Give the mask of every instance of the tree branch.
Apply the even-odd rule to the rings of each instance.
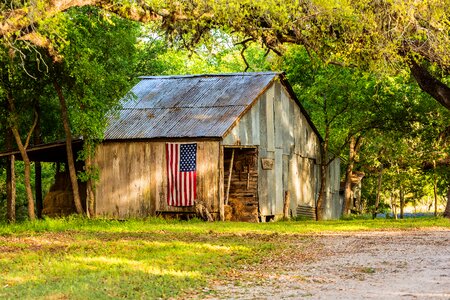
[[[248,62],[244,54],[245,54],[245,50],[248,48],[247,43],[248,42],[253,41],[253,38],[248,38],[244,40],[234,44],[237,45],[242,45],[243,47],[240,52],[240,54],[246,66],[244,70],[246,73],[249,68],[250,67]]]
[[[32,134],[33,133],[38,121],[39,117],[39,116],[36,110],[35,113],[35,118],[31,128],[29,132],[28,133],[24,146],[25,149],[27,149],[31,138]]]
[[[12,9],[1,13],[2,20],[0,23],[0,38],[4,37],[15,36],[18,38],[33,32],[33,25],[42,20],[50,18],[73,7],[94,6],[111,12],[128,19],[141,22],[148,22],[152,20],[159,20],[163,18],[169,18],[172,20],[182,20],[183,16],[170,12],[164,8],[157,11],[149,5],[145,5],[142,1],[135,5],[131,5],[119,4],[112,0],[52,0],[43,2],[45,6],[39,10],[29,6],[17,9]]]
[[[415,78],[421,89],[427,93],[440,103],[446,108],[450,110],[450,88],[430,74],[428,70],[424,67],[420,65],[412,58],[410,61],[410,69],[413,76]]]

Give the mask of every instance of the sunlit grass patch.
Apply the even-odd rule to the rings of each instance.
[[[399,220],[344,220],[317,222],[311,221],[296,222],[292,221],[254,224],[226,222],[205,223],[196,220],[188,222],[158,219],[117,221],[98,219],[94,220],[73,217],[64,219],[49,219],[12,225],[0,224],[0,298],[13,299],[53,299],[156,298],[168,298],[185,295],[186,291],[195,291],[201,295],[202,288],[214,279],[226,280],[230,274],[239,274],[239,269],[259,269],[262,263],[267,264],[289,258],[292,254],[303,260],[314,256],[317,249],[309,250],[311,238],[316,233],[381,230],[403,230],[431,228],[450,230],[450,220],[434,218]]]
[[[254,254],[269,248],[265,247],[259,248],[254,241],[247,242],[241,238],[223,238],[219,235],[211,234],[174,233],[167,230],[156,230],[152,232],[138,232],[119,230],[97,232],[72,226],[73,231],[49,232],[31,232],[23,231],[17,236],[8,235],[0,238],[2,245],[9,246],[8,260],[0,260],[0,298],[45,298],[58,297],[74,299],[121,298],[125,297],[138,298],[164,298],[173,297],[186,290],[207,285],[208,278],[222,276],[229,269],[240,263],[255,261]]]

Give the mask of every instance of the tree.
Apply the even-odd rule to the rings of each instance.
[[[37,121],[36,114],[33,110],[29,111],[23,110],[30,104],[30,99],[35,91],[29,81],[24,78],[29,76],[36,70],[32,64],[24,66],[31,61],[23,58],[24,53],[26,49],[17,56],[13,48],[2,48],[0,51],[0,60],[4,67],[0,69],[0,96],[2,101],[7,107],[6,111],[7,115],[6,119],[8,124],[7,130],[11,131],[24,163],[24,173],[26,194],[27,194],[28,215],[31,221],[35,219],[35,207],[33,194],[31,184],[31,164],[26,150],[28,147]],[[21,60],[22,68],[29,68],[29,72],[25,75],[17,61]],[[26,132],[24,140],[21,133],[24,127]],[[14,213],[11,210],[11,220]],[[17,110],[17,104],[21,106]],[[11,200],[14,192],[11,192]],[[7,176],[12,180],[12,176]]]
[[[249,0],[169,1],[149,1],[79,0],[33,1],[31,5],[13,0],[1,7],[0,35],[5,43],[19,38],[52,50],[51,43],[40,35],[38,31],[40,22],[74,6],[93,6],[110,11],[126,18],[146,22],[158,20],[163,28],[175,38],[181,38],[186,45],[198,44],[205,35],[209,35],[214,28],[228,28],[233,31],[240,32],[249,39],[263,43],[267,48],[281,54],[285,43],[301,44],[307,49],[327,61],[343,65],[371,65],[379,68],[381,62],[385,68],[399,67],[409,68],[422,89],[450,110],[450,89],[439,77],[443,74],[448,74],[450,63],[450,55],[447,50],[450,44],[448,14],[449,0],[432,0],[424,2],[412,0],[402,1],[355,1],[351,3],[319,1],[297,1],[280,3],[276,0],[257,2]]]
[[[108,113],[112,113],[119,103],[121,97],[133,82],[131,77],[136,49],[135,45],[138,32],[138,28],[135,24],[115,17],[102,14],[98,9],[86,7],[78,9],[70,9],[64,14],[48,20],[41,25],[46,29],[45,36],[59,36],[53,42],[54,48],[63,59],[59,61],[49,52],[53,61],[49,62],[50,68],[48,75],[49,79],[59,100],[61,111],[61,118],[65,134],[68,166],[72,186],[75,205],[78,213],[83,213],[82,204],[80,198],[74,159],[75,155],[72,150],[72,134],[83,137],[84,143],[84,151],[81,156],[86,162],[84,180],[88,181],[89,191],[87,196],[91,196],[92,183],[90,179],[95,176],[93,168],[90,164],[95,144],[103,138],[103,133],[107,123]],[[91,215],[94,199],[89,199],[87,208],[91,207]]]
[[[72,152],[72,135],[83,136],[87,151],[82,152],[87,162],[96,142],[102,138],[109,112],[117,107],[120,99],[133,82],[131,74],[134,70],[134,63],[136,38],[139,33],[138,26],[128,21],[101,13],[98,9],[86,7],[79,9],[71,9],[64,13],[40,22],[41,36],[53,37],[51,52],[48,48],[37,48],[20,41],[14,45],[2,44],[12,52],[17,52],[15,64],[11,64],[16,76],[14,89],[8,89],[9,81],[3,81],[0,88],[6,91],[31,91],[29,99],[41,98],[44,109],[41,116],[46,119],[55,112],[54,99],[59,99],[61,120],[64,126],[53,128],[53,132],[43,131],[46,136],[59,137],[60,127],[64,128],[67,141],[67,157],[75,203],[78,213],[83,213],[83,208],[79,196],[75,160],[77,155]],[[26,150],[32,131],[27,135],[26,142],[21,148],[18,127],[16,137],[25,165],[27,183],[30,178],[29,161]],[[33,112],[34,103],[30,105],[21,105],[24,111],[9,120],[14,121]],[[87,166],[83,179],[89,181],[95,174],[93,166]],[[28,195],[32,197],[31,185],[27,184]],[[6,79],[10,79],[8,69],[2,69],[5,73]],[[22,82],[26,84],[26,90],[18,84]],[[4,99],[13,99],[7,92]],[[30,197],[28,203],[34,204]],[[27,99],[20,94],[20,99]],[[8,58],[8,50],[4,57]],[[10,105],[10,110],[16,107]]]
[[[381,68],[384,72],[408,69],[422,89],[450,110],[450,92],[445,80],[450,64],[449,44],[448,0],[444,1],[433,0],[425,2],[411,0],[405,1],[356,1],[349,3],[326,2],[317,0],[282,3],[273,0],[258,2],[248,0],[166,1],[156,1],[56,0],[27,2],[11,1],[10,5],[1,7],[0,35],[3,44],[14,46],[16,41],[23,41],[36,46],[46,48],[55,61],[61,61],[61,49],[57,49],[52,41],[52,36],[42,34],[43,24],[50,18],[56,17],[73,6],[83,6],[96,7],[119,15],[123,17],[143,22],[156,21],[172,40],[178,41],[188,48],[200,43],[218,28],[240,33],[245,41],[244,46],[250,41],[260,42],[268,49],[278,54],[284,54],[287,44],[295,44],[304,46],[310,57],[317,56],[327,64],[346,66],[353,66],[370,69]]]
[[[311,59],[307,52],[301,47],[292,47],[283,58],[283,67],[300,101],[308,112],[324,138],[322,145],[323,158],[321,162],[321,182],[317,205],[317,217],[321,218],[322,209],[326,200],[324,193],[327,185],[326,178],[329,164],[337,157],[341,155],[345,147],[350,146],[354,154],[348,160],[347,183],[349,183],[357,150],[365,132],[382,124],[387,116],[382,116],[373,109],[373,96],[376,85],[375,79],[355,69],[347,68],[324,64],[318,59]],[[345,211],[350,210],[347,204]]]
[[[402,117],[405,122],[399,122],[388,130],[374,130],[367,137],[360,154],[361,160],[357,166],[366,172],[365,193],[365,198],[374,217],[378,213],[382,203],[391,196],[395,203],[400,199],[400,217],[408,201],[415,204],[433,193],[433,189],[440,195],[447,193],[448,182],[447,177],[448,167],[438,171],[432,164],[437,161],[444,162],[449,148],[444,139],[449,117],[448,111],[434,102],[429,101],[429,96],[418,92],[418,87],[408,81],[408,78],[394,78],[390,85],[385,85],[378,93],[390,96],[391,102],[402,109],[398,112],[404,112]],[[368,195],[371,189],[372,196]]]

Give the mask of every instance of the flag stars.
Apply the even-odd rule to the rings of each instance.
[[[191,172],[196,170],[196,153],[197,149],[196,148],[197,144],[181,144],[180,147],[180,172]]]

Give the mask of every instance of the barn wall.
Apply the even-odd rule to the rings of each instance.
[[[254,105],[239,121],[224,138],[223,145],[227,146],[236,145],[258,146],[259,156],[258,165],[259,175],[258,182],[260,211],[261,215],[281,215],[283,211],[284,193],[290,190],[290,209],[295,216],[297,205],[307,205],[314,206],[317,193],[318,176],[316,162],[320,162],[320,140],[297,105],[280,82],[274,82],[265,92]],[[270,169],[263,169],[262,159],[274,159],[274,167]]]
[[[192,212],[194,207],[171,207],[166,204],[167,192],[165,142],[126,141],[128,142],[106,142],[98,146],[95,162],[100,172],[100,179],[95,190],[96,208],[96,214],[105,216],[122,218],[131,217],[143,217],[155,215],[157,211],[177,211]],[[197,141],[198,145],[197,160],[197,191],[198,199],[203,200],[211,212],[219,213],[219,141]]]
[[[327,178],[326,198],[324,218],[327,219],[337,219],[341,217],[342,211],[343,202],[339,195],[340,183],[340,159],[336,158],[329,164]]]

